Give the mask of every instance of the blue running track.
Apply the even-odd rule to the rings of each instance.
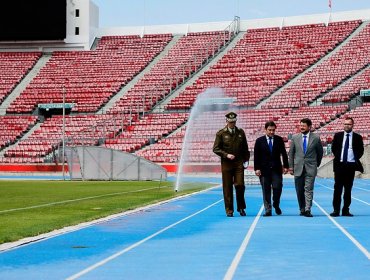
[[[355,180],[351,209],[355,217],[330,218],[333,181],[328,179],[316,179],[314,196],[313,218],[300,217],[292,179],[285,179],[281,205],[283,213],[281,216],[263,217],[261,188],[248,186],[246,191],[247,217],[240,217],[237,212],[233,218],[226,217],[224,212],[221,187],[219,187],[154,206],[90,226],[4,251],[0,253],[0,279],[189,279],[361,279],[370,279],[370,180]]]

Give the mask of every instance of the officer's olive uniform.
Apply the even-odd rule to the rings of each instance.
[[[213,148],[213,152],[221,157],[221,164],[223,189],[225,208],[227,214],[231,214],[234,212],[233,201],[233,185],[235,185],[236,193],[237,210],[239,211],[246,208],[244,196],[245,189],[244,176],[244,168],[243,163],[249,160],[250,155],[246,138],[245,133],[242,129],[235,127],[235,131],[234,134],[230,133],[226,125],[226,127],[217,132]],[[227,159],[227,154],[231,154],[235,156],[234,160]]]

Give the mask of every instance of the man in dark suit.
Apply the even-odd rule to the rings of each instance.
[[[364,170],[360,160],[364,152],[364,146],[362,136],[352,131],[354,123],[353,118],[347,117],[344,121],[344,131],[336,133],[334,136],[332,144],[332,151],[334,155],[334,162],[333,166],[335,183],[334,183],[333,206],[334,211],[330,214],[332,217],[336,217],[340,215],[341,197],[344,188],[342,216],[347,216],[351,217],[354,215],[349,212],[349,208],[351,203],[351,192],[355,175],[355,171],[363,172]]]
[[[285,149],[283,138],[277,135],[275,135],[276,125],[273,121],[270,121],[265,123],[265,135],[256,140],[254,148],[254,166],[255,174],[259,177],[262,189],[264,208],[265,208],[265,212],[263,216],[272,216],[271,197],[271,187],[272,189],[272,194],[273,206],[277,215],[281,215],[282,213],[280,206],[280,198],[282,193],[283,181],[282,173],[287,174],[289,166],[287,153]],[[283,161],[282,165],[281,157]]]
[[[300,210],[300,215],[307,217],[313,217],[311,210],[313,198],[314,183],[317,174],[317,170],[321,163],[323,155],[323,147],[319,136],[311,131],[312,125],[312,120],[305,118],[300,121],[300,133],[293,135],[290,146],[289,157],[290,174],[294,175],[295,186]]]
[[[221,157],[221,164],[222,178],[224,201],[225,209],[227,217],[233,217],[234,208],[233,199],[233,186],[235,186],[236,194],[237,210],[241,216],[247,216],[245,211],[246,205],[244,195],[245,191],[244,172],[244,163],[249,162],[250,153],[249,153],[247,141],[245,133],[243,129],[236,127],[237,113],[231,112],[226,115],[226,126],[217,132],[213,148],[214,153]]]

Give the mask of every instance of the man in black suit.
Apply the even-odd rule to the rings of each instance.
[[[280,200],[283,184],[282,185],[283,179],[282,173],[287,174],[289,166],[287,153],[285,147],[282,137],[275,135],[276,125],[273,121],[270,121],[265,123],[265,135],[256,140],[254,148],[254,166],[255,174],[259,177],[262,188],[263,197],[263,201],[265,209],[265,213],[263,216],[272,216],[271,197],[271,187],[273,195],[272,193],[273,206],[277,215],[281,215],[282,213],[280,206]],[[283,161],[283,165],[281,161],[281,157]]]
[[[364,172],[363,166],[359,160],[363,156],[364,150],[364,146],[362,136],[352,131],[354,123],[353,118],[347,117],[344,121],[344,131],[336,133],[334,136],[332,144],[332,151],[334,155],[334,162],[333,166],[334,170],[334,177],[335,183],[334,183],[333,206],[334,211],[329,216],[336,217],[340,215],[341,198],[343,189],[344,189],[343,200],[342,216],[347,216],[351,217],[354,215],[349,212],[349,208],[351,203],[351,193],[355,172],[356,171]]]

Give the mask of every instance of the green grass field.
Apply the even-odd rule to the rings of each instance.
[[[81,182],[69,181],[0,181],[0,243],[15,241],[25,237],[34,236],[54,230],[111,215],[172,198],[177,196],[207,188],[211,184],[195,184],[183,192],[174,192],[173,182],[131,181],[126,182],[86,181]]]

